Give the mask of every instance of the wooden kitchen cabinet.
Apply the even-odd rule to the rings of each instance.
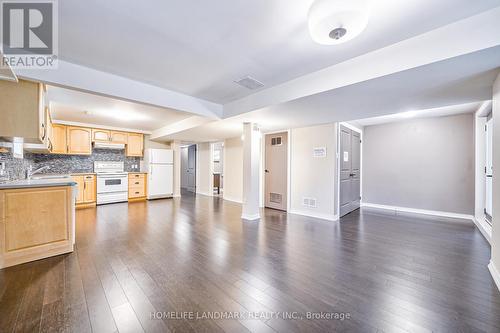
[[[96,176],[94,175],[85,175],[84,177],[83,175],[84,181],[84,203],[95,203],[96,201]]]
[[[0,80],[0,108],[1,112],[0,125],[0,137],[4,137],[10,139],[14,137],[23,137],[25,143],[42,144],[47,142],[47,118],[45,114],[46,99],[45,97],[46,91],[45,84],[22,80],[15,82]]]
[[[56,154],[66,154],[67,152],[67,128],[65,125],[57,124],[52,124],[51,127],[51,133],[50,138],[51,136],[52,149],[51,153]]]
[[[77,183],[77,191],[76,202],[77,208],[82,208],[86,207],[95,206],[96,202],[96,174],[82,174],[80,175],[72,175],[73,180]]]
[[[110,137],[111,142],[116,143],[118,143],[127,144],[128,140],[128,133],[124,132],[112,131],[111,130]]]
[[[97,129],[92,129],[92,141],[110,141],[111,136],[111,132],[109,130]]]
[[[144,139],[143,134],[135,133],[128,133],[128,139],[126,151],[126,156],[132,156],[142,157],[143,155],[143,151]]]
[[[58,186],[54,187],[26,188],[0,190],[0,269],[11,266],[73,251],[74,237],[74,208],[72,190],[73,186]]]
[[[135,201],[146,200],[147,190],[147,178],[145,173],[129,173],[128,184],[129,201]]]
[[[92,144],[91,140],[92,130],[89,128],[77,127],[71,126],[67,126],[67,153],[75,155],[90,155],[92,151]]]

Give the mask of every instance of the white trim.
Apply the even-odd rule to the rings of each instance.
[[[354,126],[347,122],[340,122],[339,124],[344,126],[356,132],[357,132],[362,135],[363,134],[363,130],[355,126]]]
[[[331,221],[338,221],[339,219],[338,215],[332,214],[317,213],[308,211],[298,210],[292,210],[288,213],[292,214],[310,217],[320,219]]]
[[[492,229],[491,225],[485,220],[485,217],[481,218],[474,218],[473,221],[481,233],[491,246],[491,241]]]
[[[224,200],[240,204],[242,204],[242,200],[240,199],[235,198],[226,196],[223,192],[223,198],[222,196],[223,200]]]
[[[58,124],[73,126],[84,127],[95,128],[112,130],[137,133],[148,134],[148,135],[152,133],[151,131],[147,131],[143,130],[126,128],[117,127],[88,123],[69,121],[53,119],[53,123]]]
[[[208,192],[196,191],[196,194],[198,194],[211,197],[212,196],[214,195],[212,194],[211,194]]]
[[[255,214],[246,214],[242,213],[241,218],[245,220],[254,221],[260,219],[260,215],[259,213]]]
[[[500,273],[499,271],[494,264],[490,259],[490,263],[488,264],[488,268],[493,279],[498,289],[500,290]]]
[[[362,202],[361,207],[377,208],[379,209],[392,210],[396,212],[403,212],[435,216],[446,217],[451,218],[464,219],[473,221],[476,219],[472,215],[456,213],[451,212],[437,211],[421,209],[412,208],[395,206],[387,205],[383,205],[370,203],[366,203]]]

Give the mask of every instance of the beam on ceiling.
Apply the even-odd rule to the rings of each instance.
[[[52,85],[65,87],[106,96],[149,105],[174,109],[191,113],[197,115],[214,119],[222,118],[223,112],[222,105],[177,92],[130,79],[61,60],[60,59],[58,69],[51,70],[47,69],[41,70],[33,69],[29,70],[25,69],[19,69],[15,71],[19,78],[43,82]]]
[[[490,48],[500,45],[500,7],[493,9],[386,47],[357,57],[321,70],[264,90],[224,105],[224,117],[226,118],[271,106],[280,104],[373,79],[452,58]]]

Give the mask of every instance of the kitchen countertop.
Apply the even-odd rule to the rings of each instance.
[[[47,187],[66,186],[76,186],[76,182],[75,182],[70,178],[67,177],[65,178],[38,179],[24,180],[20,180],[8,181],[0,184],[0,190],[6,189],[25,188]]]
[[[136,171],[132,172],[127,172],[130,174],[147,174],[147,172],[145,171]]]

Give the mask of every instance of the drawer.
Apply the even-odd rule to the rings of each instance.
[[[129,180],[134,179],[143,179],[145,178],[145,174],[143,173],[130,173],[129,176]]]
[[[129,187],[129,198],[132,198],[143,197],[146,195],[144,187]]]
[[[144,187],[145,181],[145,179],[143,178],[136,178],[138,179],[133,178],[129,178],[129,179],[128,183],[129,187],[134,186],[140,186]]]

